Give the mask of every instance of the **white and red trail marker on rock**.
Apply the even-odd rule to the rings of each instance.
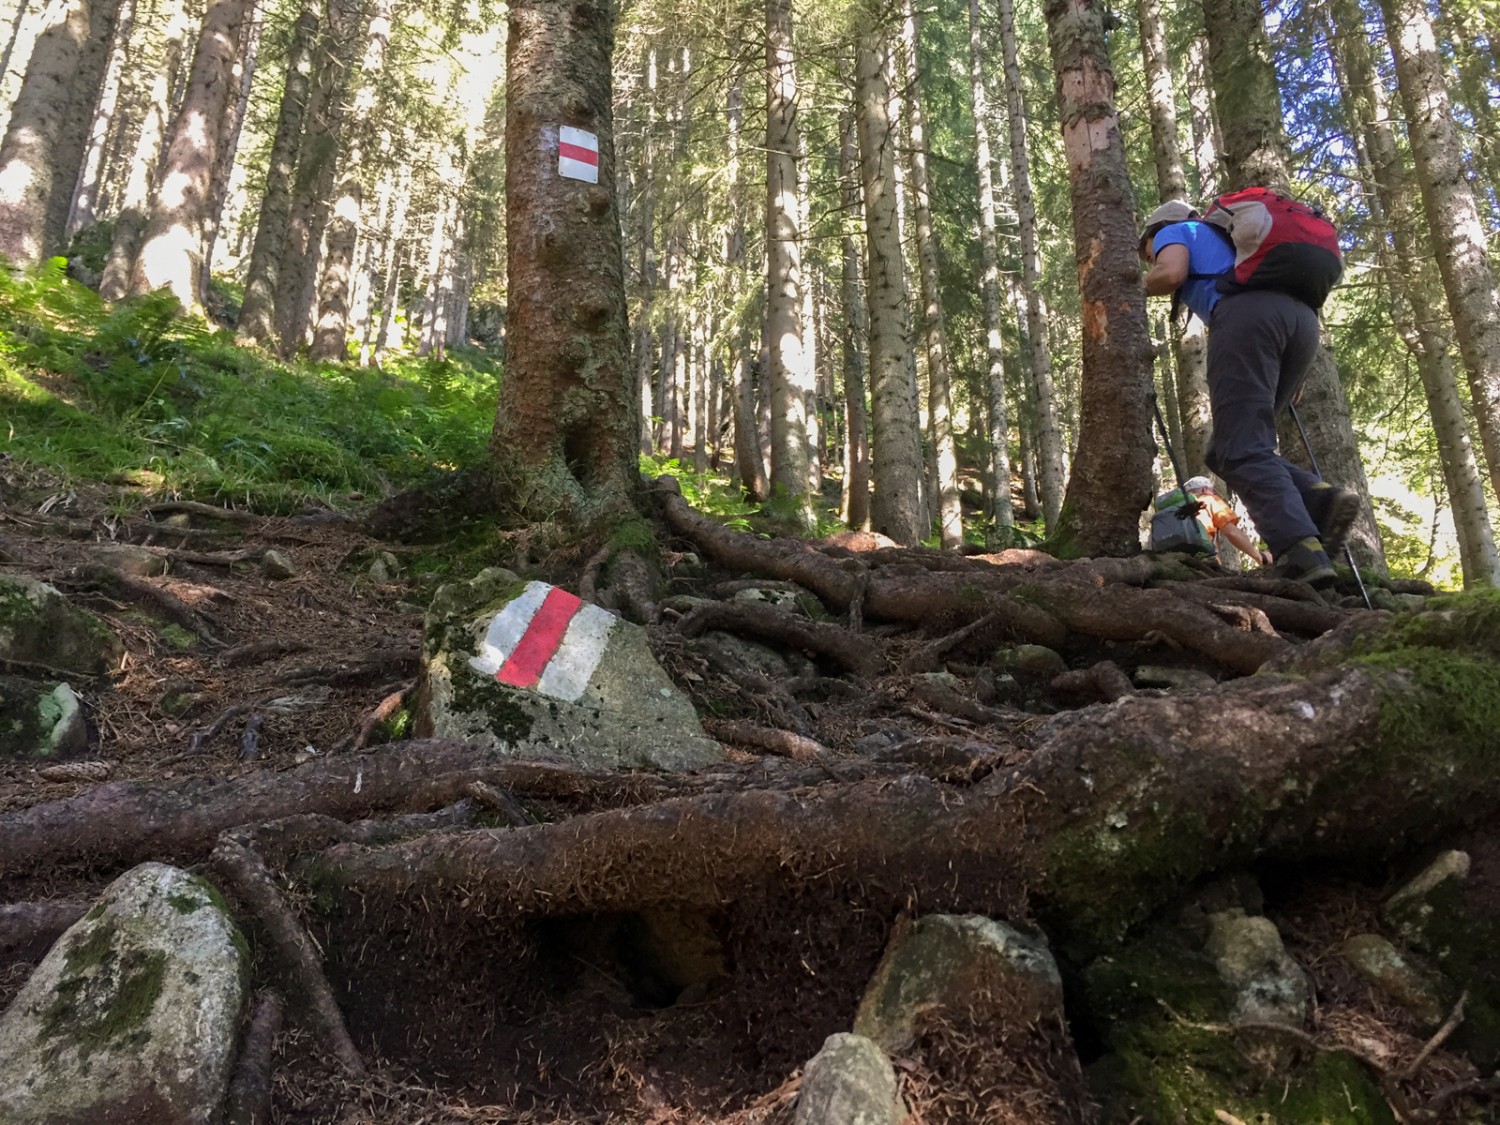
[[[502,684],[574,702],[582,696],[599,664],[616,617],[562,589],[534,580],[490,621],[476,656],[469,659],[470,667]]]

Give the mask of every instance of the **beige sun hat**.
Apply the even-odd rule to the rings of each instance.
[[[1198,212],[1187,202],[1179,200],[1169,200],[1156,207],[1145,219],[1139,244],[1143,249],[1147,241],[1166,226],[1198,218]]]

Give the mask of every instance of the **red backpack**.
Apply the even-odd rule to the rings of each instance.
[[[1318,207],[1264,187],[1252,187],[1218,196],[1202,215],[1200,221],[1221,229],[1231,240],[1237,257],[1234,267],[1217,278],[1217,289],[1225,295],[1252,289],[1270,289],[1288,293],[1319,310],[1333,287],[1342,278],[1343,266],[1335,227]]]

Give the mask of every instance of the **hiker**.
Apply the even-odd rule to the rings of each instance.
[[[1275,417],[1299,389],[1319,345],[1318,309],[1341,268],[1334,238],[1332,280],[1297,297],[1288,291],[1318,270],[1283,269],[1238,282],[1236,242],[1224,228],[1204,220],[1189,204],[1173,199],[1148,215],[1139,244],[1141,257],[1149,266],[1144,279],[1147,296],[1174,295],[1208,326],[1207,374],[1213,431],[1205,462],[1243,498],[1250,515],[1271,550],[1274,574],[1322,587],[1336,578],[1329,556],[1340,548],[1361,505],[1357,493],[1328,484],[1278,454]],[[1284,206],[1287,197],[1251,188],[1235,196],[1259,194]],[[1295,255],[1281,254],[1265,261],[1290,265]],[[1275,247],[1283,251],[1303,248],[1282,242]],[[1222,196],[1215,207],[1235,197]]]
[[[1153,505],[1158,513],[1179,510],[1189,501],[1196,501],[1194,517],[1201,532],[1201,553],[1213,559],[1218,557],[1221,537],[1247,556],[1257,565],[1268,565],[1273,561],[1270,552],[1263,550],[1240,525],[1238,513],[1214,490],[1211,480],[1205,476],[1195,476],[1183,482],[1181,486],[1157,498]],[[1157,521],[1153,520],[1151,549],[1155,551],[1177,549],[1175,545],[1158,541]]]

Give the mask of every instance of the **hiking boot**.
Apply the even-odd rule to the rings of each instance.
[[[1274,577],[1302,582],[1315,587],[1323,587],[1333,583],[1337,576],[1330,559],[1319,539],[1315,537],[1307,537],[1278,555],[1269,572]]]
[[[1306,501],[1309,513],[1317,527],[1323,550],[1330,556],[1336,555],[1342,548],[1350,528],[1360,511],[1361,501],[1359,494],[1351,490],[1340,488],[1326,482],[1319,482],[1310,492]]]

